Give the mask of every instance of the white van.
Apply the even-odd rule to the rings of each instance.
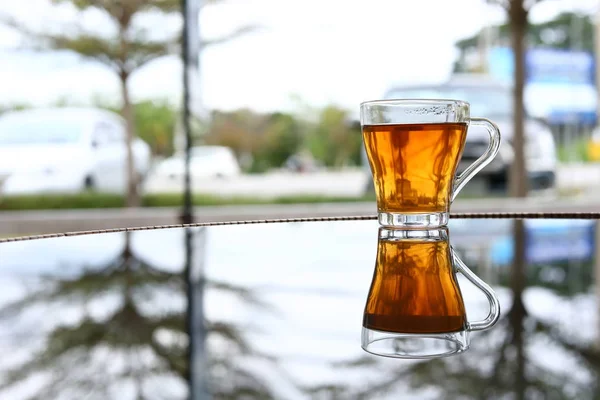
[[[500,151],[492,162],[477,174],[477,179],[484,182],[487,190],[505,192],[508,187],[509,168],[514,159],[513,142],[513,96],[511,87],[494,81],[488,77],[468,74],[454,77],[444,84],[404,86],[393,87],[384,95],[385,99],[397,99],[404,98],[411,99],[436,98],[465,100],[471,104],[471,116],[489,118],[499,126],[502,135]],[[556,186],[557,151],[554,137],[549,127],[538,119],[526,115],[524,123],[525,132],[525,151],[528,180],[530,189],[534,191],[552,189]],[[462,170],[484,153],[488,145],[488,135],[484,128],[474,126],[469,129],[461,161],[458,170]],[[364,153],[363,160],[365,167],[369,168]]]
[[[118,115],[105,110],[90,108],[46,108],[11,112],[0,115],[0,193],[7,195],[45,193],[51,192],[66,193],[74,193],[92,189],[107,192],[123,193],[127,186],[127,158],[125,121]],[[137,137],[132,147],[137,175],[142,178],[150,168],[151,154],[149,145]]]

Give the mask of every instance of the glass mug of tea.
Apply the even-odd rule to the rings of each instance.
[[[469,348],[469,332],[488,329],[496,323],[500,314],[499,301],[491,288],[466,267],[450,247],[447,227],[427,230],[406,230],[380,227],[378,238],[378,246],[375,270],[364,311],[361,344],[364,350],[373,354],[387,357],[424,359],[443,357],[463,352]],[[457,272],[461,273],[487,296],[490,306],[488,316],[482,321],[468,322],[462,296],[456,277]]]
[[[472,177],[492,161],[498,152],[500,144],[500,131],[494,123],[487,119],[470,117],[469,103],[456,100],[376,100],[362,103],[360,115],[364,145],[372,174],[377,202],[379,224],[386,226],[395,226],[421,228],[445,226],[448,222],[450,205],[460,191]],[[468,128],[474,125],[484,126],[489,134],[489,145],[486,151],[460,174],[456,176],[457,168],[462,155]]]

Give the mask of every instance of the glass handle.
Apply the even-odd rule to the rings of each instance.
[[[453,187],[451,201],[453,201],[457,195],[471,178],[480,171],[492,161],[499,151],[501,138],[500,131],[496,124],[489,120],[484,118],[470,118],[470,126],[475,125],[484,126],[488,132],[489,136],[489,145],[485,153],[481,156],[461,173],[456,178]]]
[[[488,300],[490,305],[490,310],[487,317],[484,320],[467,323],[467,329],[470,331],[476,331],[485,330],[492,327],[498,321],[500,314],[500,304],[498,299],[491,287],[483,281],[469,269],[457,255],[453,248],[451,251],[454,265],[457,271],[461,273],[472,283],[484,293]]]

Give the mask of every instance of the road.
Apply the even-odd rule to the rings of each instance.
[[[180,224],[180,208],[161,208],[17,211],[0,213],[0,236],[7,236],[154,225]],[[359,196],[369,180],[360,169],[341,172],[323,172],[307,174],[274,173],[260,176],[243,176],[234,180],[215,180],[194,182],[195,191],[226,196],[274,197],[292,195]],[[598,211],[600,187],[600,166],[572,165],[560,169],[558,176],[559,186],[563,189],[579,189],[580,193],[577,197],[534,196],[525,200],[505,198],[470,198],[466,196],[459,196],[451,209],[455,212],[585,212]],[[290,218],[325,217],[375,214],[376,209],[374,201],[363,202],[280,205],[255,205],[208,207],[197,207],[194,212],[196,222],[232,221],[271,218]],[[156,182],[149,192],[181,191],[181,185],[174,182]]]
[[[285,172],[275,172],[258,175],[243,175],[237,178],[225,179],[211,179],[197,180],[193,182],[193,188],[195,192],[225,196],[278,197],[284,196],[301,195],[353,197],[360,196],[363,192],[370,179],[361,169],[348,169],[343,171],[318,172],[301,174]],[[584,191],[595,188],[600,188],[600,164],[570,164],[560,166],[557,171],[557,187],[562,190],[580,190]],[[182,182],[168,179],[149,179],[145,188],[147,193],[182,192]],[[476,180],[467,185],[466,190],[479,190]]]
[[[12,211],[0,212],[0,236],[10,236],[90,230],[145,226],[168,225],[181,223],[180,219],[181,209],[176,207],[159,207],[157,208],[122,208],[110,209],[64,210]],[[194,212],[195,222],[208,222],[292,218],[352,216],[374,215],[376,211],[375,201],[362,202],[297,204],[279,204],[201,207],[195,207]],[[560,198],[549,196],[524,199],[498,198],[493,199],[485,198],[472,199],[459,197],[452,207],[452,211],[460,213],[483,212],[598,212],[598,196],[587,193],[576,197]]]

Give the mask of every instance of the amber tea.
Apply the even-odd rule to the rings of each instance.
[[[426,123],[422,124],[363,125],[363,138],[368,159],[372,170],[379,211],[392,213],[397,212],[408,213],[447,212],[451,201],[452,187],[456,171],[464,146],[467,129],[467,123]]]
[[[401,333],[432,334],[465,330],[467,318],[462,298],[453,270],[448,240],[432,241],[413,240],[399,241],[379,239],[375,271],[364,312],[363,327],[374,330]]]
[[[429,99],[388,99],[361,102],[360,117],[365,151],[369,162],[377,200],[378,220],[381,226],[416,228],[436,228],[446,226],[449,219],[450,207],[457,195],[474,176],[491,162],[499,151],[501,137],[498,127],[488,119],[471,117],[469,103],[459,100]],[[489,135],[489,146],[482,155],[456,176],[457,168],[460,161],[467,136],[467,128],[474,126],[485,129]]]

